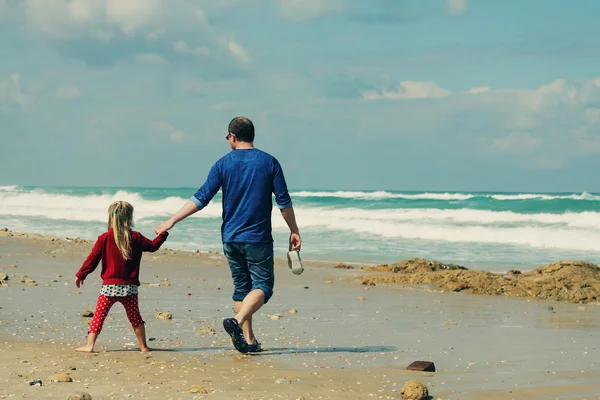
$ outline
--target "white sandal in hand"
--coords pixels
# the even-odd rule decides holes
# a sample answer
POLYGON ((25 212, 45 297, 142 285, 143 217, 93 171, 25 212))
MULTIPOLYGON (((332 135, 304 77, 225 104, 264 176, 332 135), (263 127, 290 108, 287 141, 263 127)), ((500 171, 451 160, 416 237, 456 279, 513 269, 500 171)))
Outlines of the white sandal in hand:
POLYGON ((297 275, 301 275, 304 270, 299 252, 297 251, 289 251, 287 254, 288 266, 292 272, 293 273, 297 275))

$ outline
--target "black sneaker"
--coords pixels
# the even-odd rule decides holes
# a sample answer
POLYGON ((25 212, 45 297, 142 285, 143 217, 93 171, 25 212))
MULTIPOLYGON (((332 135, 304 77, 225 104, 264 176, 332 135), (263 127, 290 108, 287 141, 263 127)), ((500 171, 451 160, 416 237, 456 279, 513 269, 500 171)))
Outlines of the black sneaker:
POLYGON ((227 318, 223 320, 223 326, 225 330, 230 336, 233 344, 236 349, 241 353, 246 354, 249 350, 249 346, 244 337, 243 331, 235 318, 227 318))
POLYGON ((257 340, 256 343, 248 345, 249 352, 252 353, 262 352, 263 350, 261 345, 257 340))

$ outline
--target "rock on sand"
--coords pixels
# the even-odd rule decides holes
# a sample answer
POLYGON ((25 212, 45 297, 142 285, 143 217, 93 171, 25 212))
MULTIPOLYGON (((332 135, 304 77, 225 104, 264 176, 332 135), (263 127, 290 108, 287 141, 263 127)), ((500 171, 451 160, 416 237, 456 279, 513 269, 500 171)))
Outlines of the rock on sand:
POLYGON ((405 384, 400 391, 400 395, 401 395, 403 399, 410 400, 422 400, 427 399, 429 395, 427 387, 421 382, 416 380, 409 380, 405 384))
POLYGON ((69 395, 68 400, 92 400, 92 398, 90 394, 85 392, 74 392, 70 394, 69 395))
POLYGON ((156 319, 161 320, 170 320, 172 319, 172 315, 171 312, 157 312, 156 315, 156 319))

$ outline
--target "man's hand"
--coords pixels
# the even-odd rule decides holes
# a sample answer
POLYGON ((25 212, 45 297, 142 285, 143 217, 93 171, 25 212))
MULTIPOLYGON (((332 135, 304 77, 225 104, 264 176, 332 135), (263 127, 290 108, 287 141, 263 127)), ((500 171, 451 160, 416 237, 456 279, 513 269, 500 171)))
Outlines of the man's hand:
POLYGON ((302 240, 299 234, 297 233, 292 233, 290 234, 289 245, 289 250, 300 251, 301 247, 302 240))
POLYGON ((174 224, 170 219, 158 225, 155 230, 155 233, 158 235, 173 228, 174 224))
POLYGON ((76 277, 74 281, 75 284, 77 288, 79 288, 84 284, 84 280, 81 279, 76 277))

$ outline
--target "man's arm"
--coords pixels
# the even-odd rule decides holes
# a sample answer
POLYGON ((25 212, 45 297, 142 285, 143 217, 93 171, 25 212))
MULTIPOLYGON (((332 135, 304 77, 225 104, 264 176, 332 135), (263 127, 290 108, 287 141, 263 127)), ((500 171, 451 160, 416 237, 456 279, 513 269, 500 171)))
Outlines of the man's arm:
POLYGON ((295 213, 293 207, 289 207, 280 210, 282 215, 288 226, 290 230, 289 248, 290 252, 292 250, 300 251, 302 241, 296 221, 295 217, 295 213))
POLYGON ((155 232, 158 235, 173 228, 175 224, 200 210, 192 200, 188 200, 181 209, 172 216, 166 221, 160 224, 156 227, 155 232))
POLYGON ((273 192, 280 211, 290 230, 289 250, 300 250, 302 241, 300 236, 299 229, 296 222, 295 214, 290 196, 288 192, 287 186, 282 168, 277 160, 273 158, 273 192))
POLYGON ((222 182, 219 165, 218 161, 211 169, 206 181, 192 197, 186 202, 182 208, 166 221, 157 226, 154 232, 158 235, 173 228, 175 224, 206 207, 219 190, 221 188, 222 182))

